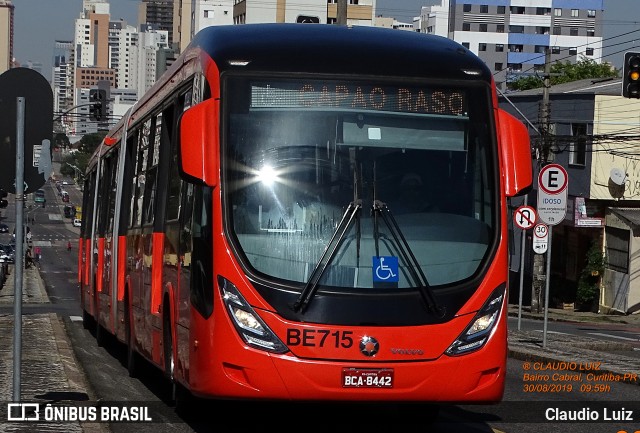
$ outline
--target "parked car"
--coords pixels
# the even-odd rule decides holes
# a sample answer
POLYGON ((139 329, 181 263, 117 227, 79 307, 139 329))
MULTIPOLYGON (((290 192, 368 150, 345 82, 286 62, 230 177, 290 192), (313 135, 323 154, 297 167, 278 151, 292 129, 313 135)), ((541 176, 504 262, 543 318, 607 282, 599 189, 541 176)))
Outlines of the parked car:
POLYGON ((76 209, 74 205, 65 205, 63 209, 64 213, 64 216, 67 218, 74 218, 76 215, 76 209))
POLYGON ((8 233, 9 231, 9 226, 3 223, 0 223, 0 233, 8 233))
POLYGON ((82 223, 81 219, 75 218, 73 221, 73 226, 77 227, 81 227, 81 223, 82 223))
POLYGON ((15 261, 15 250, 13 246, 11 245, 4 244, 0 244, 0 263, 14 263, 15 261))

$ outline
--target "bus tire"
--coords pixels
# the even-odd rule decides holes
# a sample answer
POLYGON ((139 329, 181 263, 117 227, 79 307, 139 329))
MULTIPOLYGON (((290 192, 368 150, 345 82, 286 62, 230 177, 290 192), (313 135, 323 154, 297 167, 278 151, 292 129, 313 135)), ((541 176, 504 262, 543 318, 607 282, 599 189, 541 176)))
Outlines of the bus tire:
POLYGON ((127 369, 129 377, 135 378, 137 375, 137 362, 138 364, 137 355, 133 343, 133 331, 131 326, 130 309, 128 298, 125 293, 125 309, 124 313, 125 323, 125 330, 126 358, 127 369))
POLYGON ((105 344, 105 335, 106 331, 101 324, 97 321, 96 322, 96 332, 95 330, 96 336, 96 341, 99 347, 103 347, 105 344))
POLYGON ((187 414, 192 402, 192 397, 189 391, 182 385, 176 381, 172 381, 172 399, 174 403, 174 409, 176 413, 181 414, 187 414))
POLYGON ((175 362, 173 354, 173 344, 171 328, 171 323, 169 315, 169 303, 165 302, 163 309, 163 336, 164 358, 164 375, 173 382, 174 378, 174 372, 175 362))
POLYGON ((83 328, 89 330, 91 327, 91 322, 92 318, 91 317, 87 311, 83 309, 82 314, 82 322, 83 328))

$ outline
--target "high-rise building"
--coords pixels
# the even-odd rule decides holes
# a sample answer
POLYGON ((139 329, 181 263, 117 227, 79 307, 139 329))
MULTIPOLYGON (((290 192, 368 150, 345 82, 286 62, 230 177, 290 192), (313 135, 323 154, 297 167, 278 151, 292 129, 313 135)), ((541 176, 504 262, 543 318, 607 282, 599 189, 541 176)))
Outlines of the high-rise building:
POLYGON ((140 25, 145 24, 154 30, 162 30, 168 32, 169 46, 172 46, 174 41, 174 0, 140 0, 138 18, 140 25))
POLYGON ((14 6, 10 0, 0 0, 0 74, 11 68, 13 65, 13 48, 14 26, 14 6))
POLYGON ((476 0, 430 0, 431 6, 422 7, 420 28, 422 32, 442 35, 460 43, 479 56, 493 72, 498 86, 504 90, 507 82, 527 74, 531 75, 544 71, 546 49, 550 50, 550 62, 567 61, 574 63, 584 58, 600 63, 602 56, 602 18, 604 10, 604 0, 504 0, 498 1, 476 0))
POLYGON ((144 65, 144 67, 136 68, 137 74, 137 79, 135 83, 135 87, 138 91, 138 97, 142 96, 155 82, 159 75, 161 75, 166 69, 163 56, 157 56, 160 51, 169 48, 168 39, 168 32, 165 30, 155 30, 151 28, 146 28, 145 25, 141 25, 141 29, 139 36, 138 43, 133 50, 136 54, 136 59, 135 64, 140 65, 144 65), (161 58, 161 64, 157 64, 161 58))
POLYGON ((111 21, 109 25, 109 66, 115 70, 116 82, 114 87, 120 89, 136 89, 136 84, 135 77, 131 77, 135 72, 135 61, 132 51, 138 42, 138 32, 135 27, 121 20, 122 21, 111 21))

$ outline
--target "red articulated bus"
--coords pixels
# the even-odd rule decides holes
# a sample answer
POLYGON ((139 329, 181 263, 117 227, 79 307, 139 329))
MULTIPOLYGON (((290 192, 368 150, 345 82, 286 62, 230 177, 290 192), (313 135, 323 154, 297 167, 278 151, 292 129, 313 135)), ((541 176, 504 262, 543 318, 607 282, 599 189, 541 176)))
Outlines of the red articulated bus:
POLYGON ((132 375, 142 358, 165 372, 180 396, 308 401, 497 402, 503 397, 507 352, 508 229, 507 198, 525 193, 533 182, 529 140, 525 125, 498 108, 495 81, 481 59, 453 41, 436 36, 378 28, 307 24, 249 24, 202 29, 172 66, 109 133, 88 163, 84 196, 79 271, 84 324, 95 327, 99 345, 109 332, 128 347, 128 368, 132 375))

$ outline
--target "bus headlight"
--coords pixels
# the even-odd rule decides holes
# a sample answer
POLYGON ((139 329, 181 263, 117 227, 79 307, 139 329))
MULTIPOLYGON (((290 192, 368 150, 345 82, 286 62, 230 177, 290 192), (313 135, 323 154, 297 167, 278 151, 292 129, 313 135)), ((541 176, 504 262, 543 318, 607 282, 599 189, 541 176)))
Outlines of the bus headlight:
POLYGON ((243 297, 235 286, 229 281, 223 277, 219 276, 218 281, 219 288, 221 292, 223 301, 237 331, 245 343, 255 348, 275 353, 284 353, 289 350, 284 344, 267 326, 243 297))
POLYGON ((494 291, 476 315, 473 320, 445 352, 448 355, 453 356, 466 354, 479 349, 486 343, 491 336, 497 322, 504 299, 506 290, 503 285, 494 291))

